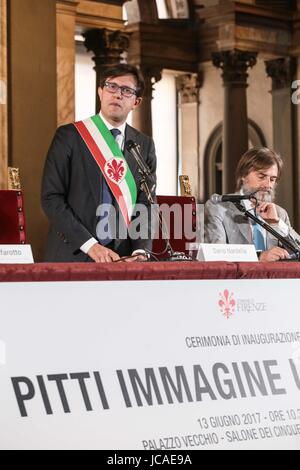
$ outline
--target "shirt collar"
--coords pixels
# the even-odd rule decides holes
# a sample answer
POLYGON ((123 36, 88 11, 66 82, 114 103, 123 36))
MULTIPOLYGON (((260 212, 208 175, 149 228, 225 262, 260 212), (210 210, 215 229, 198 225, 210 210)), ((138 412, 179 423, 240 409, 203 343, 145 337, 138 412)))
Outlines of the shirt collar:
POLYGON ((100 112, 99 114, 104 123, 107 127, 109 130, 114 129, 119 129, 119 130, 124 138, 125 135, 126 122, 124 123, 120 126, 119 127, 111 125, 104 117, 100 110, 100 112))
MULTIPOLYGON (((243 200, 242 202, 246 210, 254 210, 254 208, 250 200, 243 200)), ((244 193, 242 189, 240 189, 240 194, 243 195, 244 195, 244 193)))

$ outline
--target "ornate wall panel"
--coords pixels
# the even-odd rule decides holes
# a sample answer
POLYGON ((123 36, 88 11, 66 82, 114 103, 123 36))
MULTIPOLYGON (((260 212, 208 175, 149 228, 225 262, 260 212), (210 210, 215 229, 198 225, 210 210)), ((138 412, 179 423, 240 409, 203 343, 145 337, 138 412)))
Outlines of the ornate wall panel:
POLYGON ((56 27, 57 49, 57 126, 73 121, 75 117, 75 42, 74 38, 75 34, 75 28, 76 8, 80 2, 76 0, 59 0, 56 4, 56 27))
POLYGON ((80 0, 80 1, 77 7, 76 16, 76 21, 77 27, 79 31, 85 28, 102 28, 104 27, 112 29, 118 29, 122 28, 124 24, 123 19, 121 2, 115 3, 113 4, 101 2, 97 2, 89 0, 80 0))

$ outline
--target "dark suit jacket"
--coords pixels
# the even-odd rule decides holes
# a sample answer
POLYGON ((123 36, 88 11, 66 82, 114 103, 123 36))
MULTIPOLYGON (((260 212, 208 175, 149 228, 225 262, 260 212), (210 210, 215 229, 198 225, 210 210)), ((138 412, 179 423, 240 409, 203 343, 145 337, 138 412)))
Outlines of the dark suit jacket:
MULTIPOLYGON (((89 257, 81 251, 80 247, 92 237, 96 238, 96 228, 98 221, 96 215, 97 207, 101 204, 103 176, 88 148, 73 124, 68 124, 57 129, 56 133, 48 153, 44 169, 42 188, 42 206, 50 222, 50 226, 47 245, 45 260, 52 262, 73 262, 92 261, 89 257)), ((126 148, 126 141, 132 140, 141 146, 141 154, 155 177, 156 165, 156 158, 153 140, 128 125, 125 132, 125 150, 126 148)), ((152 244, 149 233, 148 240, 131 240, 128 235, 126 240, 115 239, 113 249, 121 256, 130 255, 134 249, 145 248, 151 249, 152 244)), ((137 203, 145 204, 150 214, 150 206, 144 193, 140 191, 139 186, 140 176, 136 162, 126 149, 123 154, 137 183, 137 203)), ((117 213, 119 211, 118 204, 116 204, 117 213)))

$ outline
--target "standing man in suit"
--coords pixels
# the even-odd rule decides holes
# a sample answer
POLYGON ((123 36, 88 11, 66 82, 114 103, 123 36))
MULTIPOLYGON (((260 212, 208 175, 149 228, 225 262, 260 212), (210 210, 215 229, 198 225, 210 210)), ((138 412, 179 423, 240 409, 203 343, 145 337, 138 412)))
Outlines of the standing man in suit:
MULTIPOLYGON (((254 148, 249 150, 241 157, 236 172, 237 194, 245 195, 255 193, 258 203, 256 214, 270 225, 283 236, 287 238, 300 248, 300 236, 292 229, 286 210, 274 203, 276 186, 280 178, 283 167, 283 162, 280 156, 268 148, 254 148)), ((232 202, 219 203, 215 204, 210 200, 205 204, 205 239, 207 243, 254 244, 260 256, 260 261, 275 261, 289 258, 289 253, 278 245, 278 240, 259 225, 254 223, 241 213, 232 202)), ((248 210, 254 210, 254 206, 248 199, 242 202, 248 210)))
POLYGON ((144 87, 143 78, 136 67, 126 64, 119 64, 104 72, 98 92, 101 103, 100 114, 79 122, 58 128, 48 153, 43 175, 42 190, 42 206, 50 222, 46 254, 46 261, 59 262, 80 262, 84 261, 105 262, 115 261, 124 256, 128 256, 151 249, 151 228, 147 227, 142 236, 132 236, 132 223, 135 217, 135 207, 143 207, 146 211, 146 218, 150 219, 151 208, 146 195, 140 189, 140 177, 138 165, 128 149, 125 142, 132 141, 140 146, 142 158, 151 170, 152 181, 156 180, 156 158, 153 140, 126 124, 128 114, 141 104, 144 87))

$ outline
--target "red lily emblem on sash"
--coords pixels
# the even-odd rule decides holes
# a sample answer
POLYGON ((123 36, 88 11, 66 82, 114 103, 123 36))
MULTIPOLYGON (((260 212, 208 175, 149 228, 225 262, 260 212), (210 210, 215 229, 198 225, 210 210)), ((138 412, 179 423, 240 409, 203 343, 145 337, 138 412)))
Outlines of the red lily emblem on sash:
POLYGON ((107 175, 110 180, 117 184, 120 184, 124 179, 126 175, 127 170, 127 166, 125 161, 123 159, 119 158, 114 158, 105 163, 105 174, 107 175))

